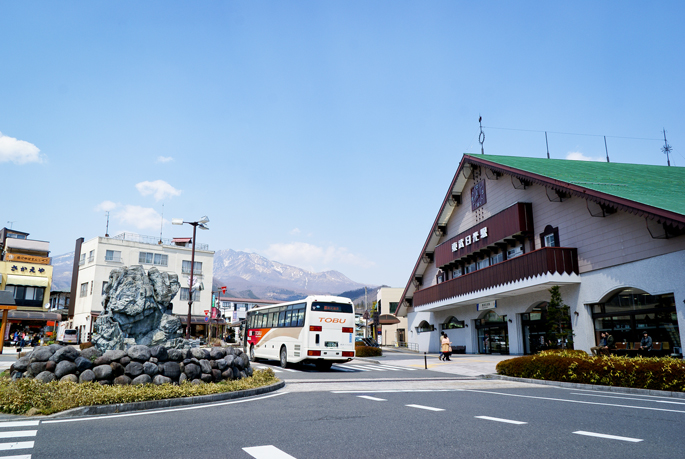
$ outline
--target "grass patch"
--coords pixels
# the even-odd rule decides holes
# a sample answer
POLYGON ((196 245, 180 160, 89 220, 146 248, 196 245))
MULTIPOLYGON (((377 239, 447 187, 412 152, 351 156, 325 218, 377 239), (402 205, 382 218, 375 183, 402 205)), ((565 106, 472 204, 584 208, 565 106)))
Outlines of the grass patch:
POLYGON ((581 351, 543 351, 536 355, 519 357, 502 361, 497 364, 497 372, 502 375, 525 378, 624 387, 685 392, 685 361, 668 357, 655 357, 591 356, 581 351))
POLYGON ((45 384, 26 378, 15 381, 4 378, 0 380, 0 412, 14 414, 46 415, 82 406, 104 405, 207 395, 263 387, 279 381, 271 369, 255 370, 253 376, 239 380, 197 385, 185 382, 179 385, 166 384, 160 385, 120 385, 104 386, 97 383, 78 383, 56 381, 45 384))

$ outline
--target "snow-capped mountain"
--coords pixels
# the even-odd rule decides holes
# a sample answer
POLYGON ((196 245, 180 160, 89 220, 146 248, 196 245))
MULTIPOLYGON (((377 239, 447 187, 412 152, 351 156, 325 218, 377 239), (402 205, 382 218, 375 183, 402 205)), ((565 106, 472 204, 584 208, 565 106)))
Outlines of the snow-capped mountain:
MULTIPOLYGON (((264 299, 291 300, 303 298, 310 294, 335 294, 363 288, 364 284, 353 281, 338 271, 316 273, 270 260, 257 254, 236 251, 228 249, 215 252, 214 259, 213 281, 214 287, 228 286, 227 296, 252 297, 264 299)), ((66 291, 70 289, 74 252, 53 257, 53 281, 52 290, 66 291)))
POLYGON ((294 296, 301 297, 309 294, 324 293, 335 294, 356 289, 363 288, 364 284, 353 281, 338 271, 330 271, 315 273, 292 266, 273 261, 254 253, 241 252, 228 249, 215 252, 214 259, 214 278, 233 291, 251 290, 261 298, 289 299, 294 296))

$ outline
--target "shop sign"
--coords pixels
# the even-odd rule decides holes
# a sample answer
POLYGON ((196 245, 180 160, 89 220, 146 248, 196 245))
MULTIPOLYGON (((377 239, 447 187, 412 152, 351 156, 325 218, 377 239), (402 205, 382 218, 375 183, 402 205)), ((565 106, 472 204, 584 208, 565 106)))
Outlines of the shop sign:
POLYGON ((492 300, 494 301, 485 302, 477 304, 477 310, 482 310, 495 309, 496 307, 496 300, 492 300))
POLYGON ((10 253, 5 253, 5 261, 9 261, 20 262, 41 264, 48 265, 50 264, 50 258, 46 257, 31 256, 27 255, 18 254, 10 253))
POLYGON ((451 246, 452 252, 455 252, 459 250, 469 246, 473 243, 477 242, 481 239, 486 239, 488 236, 488 227, 484 227, 479 230, 474 232, 470 235, 468 235, 463 238, 461 238, 457 241, 453 242, 451 246))

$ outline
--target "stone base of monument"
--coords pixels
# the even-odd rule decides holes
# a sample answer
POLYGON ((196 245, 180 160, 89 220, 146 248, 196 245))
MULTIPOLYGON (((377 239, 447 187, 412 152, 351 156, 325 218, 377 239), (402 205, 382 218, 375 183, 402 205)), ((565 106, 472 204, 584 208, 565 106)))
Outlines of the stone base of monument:
POLYGON ((47 382, 58 380, 78 383, 93 382, 105 385, 112 385, 181 383, 185 381, 196 384, 235 380, 251 376, 253 372, 248 356, 239 349, 215 347, 210 349, 193 348, 189 349, 171 349, 161 346, 134 345, 126 350, 109 350, 103 353, 94 347, 79 351, 73 347, 55 344, 36 348, 29 354, 17 360, 10 368, 11 379, 32 378, 38 381, 47 382))

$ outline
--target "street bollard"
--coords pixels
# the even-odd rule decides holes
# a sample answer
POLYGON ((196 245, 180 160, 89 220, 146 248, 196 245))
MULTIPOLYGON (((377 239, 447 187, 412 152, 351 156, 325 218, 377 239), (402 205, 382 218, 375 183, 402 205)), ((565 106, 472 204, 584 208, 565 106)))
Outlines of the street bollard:
POLYGON ((427 356, 425 351, 424 353, 424 364, 426 370, 427 368, 427 356))

